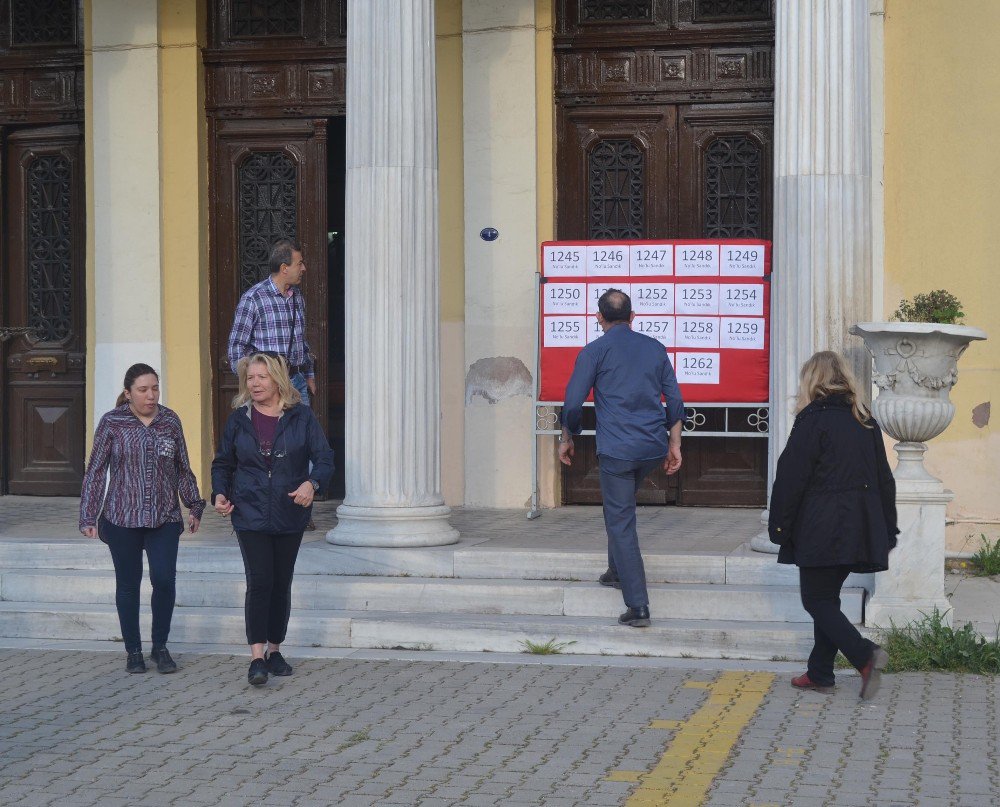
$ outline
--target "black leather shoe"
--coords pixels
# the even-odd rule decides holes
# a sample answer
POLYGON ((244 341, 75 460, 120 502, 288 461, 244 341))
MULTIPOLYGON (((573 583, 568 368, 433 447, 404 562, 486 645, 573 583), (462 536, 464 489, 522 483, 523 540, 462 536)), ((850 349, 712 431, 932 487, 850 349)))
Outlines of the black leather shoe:
POLYGON ((176 672, 178 668, 166 648, 155 648, 151 649, 150 660, 156 662, 157 671, 162 674, 168 674, 176 672))
POLYGON ((129 673, 145 673, 147 670, 142 651, 136 651, 138 652, 128 653, 127 657, 126 670, 129 673))
POLYGON ((275 651, 265 655, 267 670, 271 675, 280 676, 290 676, 293 672, 293 668, 289 665, 280 652, 275 651))
POLYGON ((617 575, 609 568, 598 579, 598 581, 601 585, 618 589, 621 589, 621 584, 617 575))
POLYGON ((650 614, 648 606, 639 606, 637 607, 630 607, 625 613, 621 614, 618 620, 620 624, 627 625, 633 627, 650 627, 650 614))
POLYGON ((247 676, 249 684, 256 686, 261 686, 267 683, 268 679, 268 673, 266 661, 262 659, 252 659, 247 676))

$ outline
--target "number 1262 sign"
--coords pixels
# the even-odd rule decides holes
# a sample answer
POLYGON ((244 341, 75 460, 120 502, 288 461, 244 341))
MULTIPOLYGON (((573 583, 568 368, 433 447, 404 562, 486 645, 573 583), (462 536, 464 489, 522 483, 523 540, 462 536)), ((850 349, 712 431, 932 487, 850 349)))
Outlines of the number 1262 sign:
POLYGON ((540 401, 561 401, 579 350, 604 335, 597 319, 599 297, 611 287, 629 294, 635 314, 633 329, 661 342, 674 368, 686 402, 767 402, 768 378, 770 242, 742 239, 705 241, 545 242, 541 247, 540 324, 541 357, 540 401))

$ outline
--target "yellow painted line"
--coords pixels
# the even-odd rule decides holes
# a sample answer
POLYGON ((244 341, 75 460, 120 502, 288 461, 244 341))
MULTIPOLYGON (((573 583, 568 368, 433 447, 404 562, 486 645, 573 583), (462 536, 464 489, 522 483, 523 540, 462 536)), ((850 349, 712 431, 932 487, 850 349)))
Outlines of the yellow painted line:
POLYGON ((638 782, 639 786, 626 803, 627 807, 694 807, 702 804, 709 789, 723 767, 740 735, 760 706, 775 677, 769 673, 723 672, 715 682, 686 682, 686 687, 707 689, 708 695, 702 706, 686 721, 654 720, 650 728, 676 729, 676 733, 658 763, 648 772, 616 771, 609 774, 608 781, 638 782))

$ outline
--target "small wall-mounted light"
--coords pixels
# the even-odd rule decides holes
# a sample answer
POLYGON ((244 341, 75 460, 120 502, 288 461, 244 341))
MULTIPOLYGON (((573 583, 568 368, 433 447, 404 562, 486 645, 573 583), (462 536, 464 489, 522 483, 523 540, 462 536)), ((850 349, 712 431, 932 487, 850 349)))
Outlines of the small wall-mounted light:
POLYGON ((486 227, 481 230, 479 235, 481 239, 487 242, 493 242, 499 238, 499 234, 498 230, 492 227, 486 227))

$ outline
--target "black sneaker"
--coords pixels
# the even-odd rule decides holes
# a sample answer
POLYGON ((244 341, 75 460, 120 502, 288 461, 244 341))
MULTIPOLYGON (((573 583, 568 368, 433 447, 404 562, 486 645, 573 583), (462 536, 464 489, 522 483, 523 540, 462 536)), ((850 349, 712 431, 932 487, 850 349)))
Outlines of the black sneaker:
POLYGON ((159 648, 154 647, 151 651, 150 660, 156 662, 158 672, 162 674, 169 674, 177 671, 177 665, 173 660, 165 647, 159 648))
POLYGON ((126 670, 129 673, 145 673, 147 670, 142 651, 138 651, 136 652, 128 653, 127 657, 126 670))
POLYGON ((598 579, 598 581, 601 585, 618 589, 621 589, 621 583, 616 573, 614 573, 609 567, 598 579))
POLYGON ((265 655, 267 671, 272 675, 279 676, 290 676, 293 672, 293 668, 289 665, 280 652, 274 651, 265 655))
POLYGON ((261 686, 267 683, 268 677, 268 672, 266 662, 263 658, 251 660, 247 678, 250 685, 257 686, 261 686))

